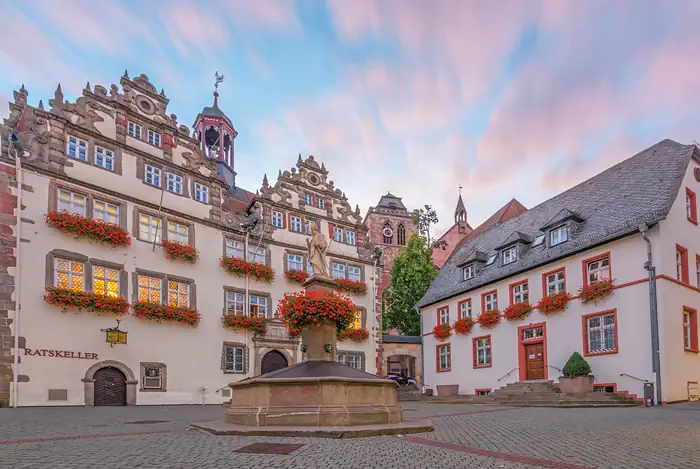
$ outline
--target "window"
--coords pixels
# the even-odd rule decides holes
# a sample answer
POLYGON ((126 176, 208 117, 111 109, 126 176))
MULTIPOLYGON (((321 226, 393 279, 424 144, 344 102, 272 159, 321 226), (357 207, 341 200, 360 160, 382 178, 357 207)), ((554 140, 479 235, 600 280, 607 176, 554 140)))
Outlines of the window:
POLYGON ((58 189, 57 206, 57 210, 61 211, 65 210, 69 212, 83 216, 87 216, 87 196, 62 189, 58 189))
POLYGON ((301 233, 303 225, 302 218, 293 215, 291 216, 290 217, 290 227, 291 231, 301 233))
POLYGON ((461 319, 467 317, 472 317, 472 304, 471 299, 470 299, 462 301, 458 305, 458 319, 461 319))
POLYGON ((157 146, 155 147, 160 147, 161 143, 161 134, 158 132, 149 129, 148 132, 148 142, 152 145, 157 146))
POLYGON ((287 254, 287 269, 292 270, 303 271, 303 256, 295 254, 287 254))
POLYGON ((306 270, 308 275, 311 276, 313 275, 313 268, 311 264, 309 259, 307 259, 306 264, 306 270))
POLYGON ((164 365, 156 364, 142 364, 142 384, 143 390, 165 390, 164 373, 164 365))
POLYGON ((544 233, 536 237, 531 247, 536 247, 542 244, 543 244, 545 237, 544 233))
POLYGON ((445 324, 449 324, 450 321, 449 316, 449 307, 446 307, 438 309, 438 324, 441 325, 445 324))
POLYGON ((589 315, 583 317, 586 337, 586 344, 585 355, 604 354, 617 352, 616 312, 614 310, 608 312, 589 315))
POLYGON ((245 314, 244 307, 245 302, 244 298, 244 294, 236 292, 226 291, 225 294, 226 309, 228 312, 242 315, 245 314))
POLYGON ((546 285, 546 292, 545 296, 556 294, 565 290, 565 272, 563 269, 558 271, 546 274, 545 273, 546 285))
POLYGON ((591 260, 586 262, 586 280, 589 285, 599 281, 606 280, 610 280, 611 275, 610 272, 610 267, 609 256, 605 255, 597 259, 591 260))
POLYGON ((314 198, 312 194, 308 194, 308 193, 304 195, 305 204, 308 205, 309 205, 313 206, 313 202, 314 198))
POLYGON ((475 395, 480 396, 486 396, 491 394, 491 389, 476 389, 475 391, 475 395))
POLYGON ((271 318, 272 316, 268 314, 267 302, 267 298, 263 296, 249 295, 249 312, 250 316, 258 316, 271 318))
POLYGON ((487 261, 486 265, 488 266, 492 265, 495 261, 497 257, 497 255, 495 254, 491 256, 490 256, 487 261))
POLYGON ((594 392, 611 393, 615 393, 616 391, 616 386, 614 385, 603 384, 597 385, 599 384, 594 384, 594 392))
POLYGON ((344 231, 342 228, 338 227, 334 227, 333 232, 333 237, 334 241, 341 242, 343 242, 344 235, 344 231))
POLYGON ((462 268, 462 279, 463 281, 468 280, 473 278, 475 274, 475 265, 474 267, 473 263, 462 268))
POLYGON ((98 220, 102 220, 110 223, 119 224, 119 205, 113 204, 99 200, 95 199, 93 202, 93 218, 98 220))
POLYGON ((190 285, 186 283, 169 280, 168 283, 168 305, 175 307, 190 307, 190 285))
POLYGON ((139 239, 150 242, 159 243, 161 240, 162 224, 160 218, 145 214, 139 214, 139 239))
POLYGON ((195 182, 194 185, 194 199, 200 202, 204 203, 208 203, 209 187, 205 185, 195 182))
POLYGON ((550 245, 552 246, 560 244, 568 240, 568 228, 566 225, 562 225, 562 226, 555 228, 550 231, 550 245))
POLYGON ((244 373, 244 348, 240 346, 224 346, 224 372, 231 373, 244 373))
POLYGON ((137 139, 141 139, 142 137, 142 126, 133 122, 128 122, 128 135, 132 137, 137 139))
POLYGON ((360 352, 338 351, 337 356, 337 362, 356 369, 360 370, 364 370, 364 354, 360 352))
POLYGON ((544 336, 544 331, 542 326, 537 327, 525 329, 524 328, 522 339, 525 340, 529 340, 539 338, 544 336))
POLYGON ((449 343, 444 345, 438 345, 437 349, 438 351, 437 363, 438 367, 437 371, 442 372, 451 371, 451 347, 449 343))
POLYGON ((139 284, 138 289, 138 297, 140 301, 155 303, 160 304, 162 295, 162 278, 154 277, 143 275, 139 275, 138 280, 139 284))
POLYGON ((686 208, 687 216, 688 220, 695 224, 698 224, 696 195, 693 191, 686 187, 686 208))
POLYGON ((684 306, 683 311, 683 328, 684 348, 686 351, 699 352, 698 337, 698 333, 697 310, 689 307, 684 306))
POLYGON ((282 212, 274 211, 272 213, 272 226, 278 228, 283 228, 284 226, 284 217, 282 212))
POLYGON ((355 245, 356 243, 355 232, 351 231, 346 231, 346 240, 345 242, 350 245, 355 245))
POLYGON ((71 291, 81 292, 85 291, 85 278, 84 265, 83 263, 60 258, 54 258, 54 286, 59 288, 73 290, 71 291))
POLYGON ((402 246, 406 244, 406 232, 405 227, 403 223, 400 223, 397 228, 397 244, 402 246))
POLYGON ((145 182, 150 185, 158 187, 161 187, 161 169, 147 164, 145 166, 145 182))
POLYGON ((528 282, 524 282, 519 284, 512 286, 512 296, 511 303, 514 304, 522 302, 527 302, 529 299, 528 282))
POLYGON ((317 205, 317 207, 321 209, 325 209, 325 199, 319 197, 316 199, 317 205))
POLYGON ((88 158, 88 141, 69 135, 67 143, 66 153, 69 157, 83 161, 87 162, 88 158))
POLYGON ((242 259, 245 257, 244 242, 237 240, 227 238, 225 242, 226 244, 225 253, 227 257, 232 257, 242 259))
POLYGON ((490 367, 492 363, 491 344, 491 340, 490 336, 473 338, 474 367, 475 368, 490 367))
POLYGON ((688 284, 689 282, 688 256, 688 252, 686 248, 677 244, 676 247, 676 271, 677 279, 683 283, 688 284))
POLYGON ((517 258, 517 251, 516 247, 512 247, 503 251, 502 256, 503 254, 503 265, 508 264, 514 262, 517 258))
POLYGON ((317 230, 320 225, 314 220, 310 219, 306 219, 304 224, 305 228, 305 232, 307 235, 311 235, 311 226, 313 225, 317 227, 317 230))
POLYGON ((112 171, 114 170, 114 152, 106 149, 102 147, 97 146, 95 153, 95 164, 100 167, 112 171))
POLYGON ((486 312, 498 309, 497 291, 492 292, 486 293, 482 295, 482 299, 483 305, 482 303, 483 311, 486 312))
POLYGON ((96 294, 112 297, 119 297, 119 270, 100 266, 93 266, 93 292, 96 294))
POLYGON ((262 246, 258 246, 257 244, 250 243, 248 247, 248 261, 262 264, 266 264, 266 248, 262 246))
POLYGON ((172 173, 167 173, 167 191, 178 194, 182 194, 183 179, 182 176, 177 175, 172 173))
POLYGON ((179 242, 185 244, 189 244, 189 228, 188 226, 172 222, 168 222, 167 227, 167 239, 170 241, 174 241, 179 242))
POLYGON ((348 266, 347 269, 347 278, 350 280, 358 282, 361 281, 361 271, 360 267, 354 266, 348 266))
POLYGON ((344 279, 345 277, 345 265, 340 263, 332 262, 332 270, 331 274, 333 278, 344 279))

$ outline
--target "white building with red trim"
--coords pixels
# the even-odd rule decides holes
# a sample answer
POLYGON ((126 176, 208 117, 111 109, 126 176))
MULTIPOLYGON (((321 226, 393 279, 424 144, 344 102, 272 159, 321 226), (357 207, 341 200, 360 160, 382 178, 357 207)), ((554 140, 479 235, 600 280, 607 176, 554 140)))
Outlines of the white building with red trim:
POLYGON ((468 240, 446 263, 419 305, 424 337, 425 385, 439 394, 483 394, 514 381, 537 380, 557 380, 571 353, 580 352, 591 366, 597 388, 642 396, 645 382, 654 383, 662 401, 683 401, 696 394, 700 375, 697 310, 700 306, 700 231, 695 194, 700 190, 700 148, 664 140, 549 200, 468 240), (614 284, 611 293, 593 301, 584 301, 587 295, 606 285, 607 280, 614 284), (439 340, 431 331, 441 323, 450 328, 439 340), (552 304, 559 299, 565 303, 564 309, 552 304), (658 361, 652 354, 658 339, 658 361))

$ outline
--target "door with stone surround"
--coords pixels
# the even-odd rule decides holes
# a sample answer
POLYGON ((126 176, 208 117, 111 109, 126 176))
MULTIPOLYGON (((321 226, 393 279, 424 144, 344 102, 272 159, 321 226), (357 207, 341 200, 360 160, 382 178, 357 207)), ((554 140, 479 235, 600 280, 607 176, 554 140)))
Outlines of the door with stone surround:
POLYGON ((94 406, 126 406, 126 377, 121 371, 113 367, 105 367, 94 373, 94 406))
POLYGON ((278 370, 287 367, 288 363, 286 357, 280 352, 276 350, 273 350, 266 353, 263 357, 261 363, 261 374, 263 374, 278 370))
POLYGON ((540 342, 541 343, 529 344, 526 347, 526 361, 527 365, 526 372, 526 380, 537 380, 545 378, 544 359, 544 344, 540 342))

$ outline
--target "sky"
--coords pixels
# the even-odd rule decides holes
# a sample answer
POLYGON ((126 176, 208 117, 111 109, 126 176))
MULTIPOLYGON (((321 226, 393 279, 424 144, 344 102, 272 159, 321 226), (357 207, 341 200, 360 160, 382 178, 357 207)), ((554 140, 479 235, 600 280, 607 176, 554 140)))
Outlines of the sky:
POLYGON ((694 0, 585 0, 485 0, 171 0, 99 0, 0 0, 0 116, 6 117, 12 92, 25 84, 32 105, 48 101, 60 81, 66 98, 73 101, 88 81, 109 88, 127 69, 132 78, 142 73, 171 100, 167 112, 177 114, 179 122, 190 126, 201 108, 211 105, 215 70, 224 75, 218 102, 237 130, 235 167, 238 185, 255 192, 266 173, 271 181, 295 164, 298 154, 312 154, 330 170, 330 178, 364 214, 387 190, 401 197, 409 209, 429 204, 437 209, 440 220, 436 233, 451 226, 460 185, 471 225, 475 227, 514 197, 529 208, 667 137, 687 144, 700 139, 700 4, 694 0))

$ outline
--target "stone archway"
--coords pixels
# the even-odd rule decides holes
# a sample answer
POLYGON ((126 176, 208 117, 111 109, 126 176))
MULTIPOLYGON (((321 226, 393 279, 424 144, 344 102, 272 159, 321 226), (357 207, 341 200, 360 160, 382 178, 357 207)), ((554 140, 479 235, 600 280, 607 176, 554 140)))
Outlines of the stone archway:
POLYGON ((115 368, 123 373, 126 378, 126 405, 131 406, 136 405, 137 387, 138 381, 130 368, 121 362, 110 360, 105 360, 92 365, 86 372, 85 377, 81 380, 84 384, 84 396, 85 406, 89 407, 94 406, 95 380, 95 373, 104 368, 115 368))
POLYGON ((265 354, 262 358, 261 363, 261 374, 263 374, 278 370, 289 366, 289 362, 286 356, 281 352, 277 350, 271 350, 265 354))

